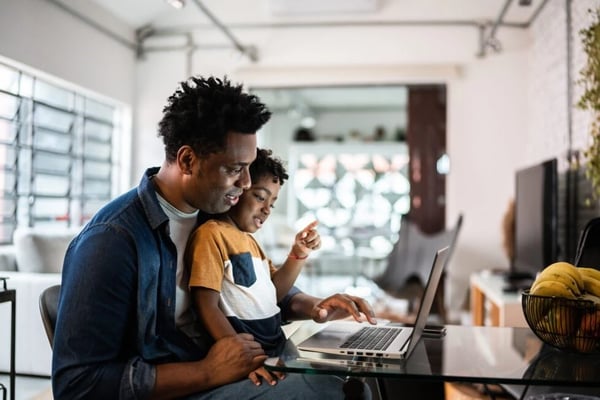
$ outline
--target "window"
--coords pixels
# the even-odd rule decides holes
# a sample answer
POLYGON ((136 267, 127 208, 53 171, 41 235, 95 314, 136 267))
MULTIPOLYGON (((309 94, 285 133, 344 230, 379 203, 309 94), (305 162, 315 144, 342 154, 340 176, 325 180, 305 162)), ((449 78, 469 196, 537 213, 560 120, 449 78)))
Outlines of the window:
POLYGON ((11 243, 14 230, 17 226, 74 227, 84 224, 104 204, 113 197, 114 183, 119 180, 120 169, 117 142, 120 113, 118 104, 94 97, 81 90, 75 90, 5 64, 0 64, 0 243, 11 243))
POLYGON ((335 250, 356 251, 361 247, 368 247, 383 252, 390 252, 400 226, 401 215, 407 213, 410 208, 410 185, 408 177, 408 150, 406 144, 398 142, 346 143, 330 143, 326 145, 316 143, 295 144, 290 147, 290 178, 288 204, 289 223, 297 229, 302 228, 311 221, 318 220, 323 250, 335 250))

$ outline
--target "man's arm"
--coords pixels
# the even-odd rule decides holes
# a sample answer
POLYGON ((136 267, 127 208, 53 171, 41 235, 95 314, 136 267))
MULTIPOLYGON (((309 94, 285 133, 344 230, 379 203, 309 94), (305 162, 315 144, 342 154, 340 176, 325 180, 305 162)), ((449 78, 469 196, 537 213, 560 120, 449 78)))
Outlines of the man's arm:
POLYGON ((315 297, 302 292, 297 292, 281 304, 286 305, 286 311, 285 315, 288 319, 293 320, 312 319, 317 322, 323 322, 343 318, 350 316, 360 323, 366 319, 370 324, 376 324, 375 315, 373 310, 368 302, 360 297, 343 294, 335 294, 324 299, 315 297))
POLYGON ((267 357, 258 342, 254 341, 252 336, 248 334, 236 334, 219 340, 211 347, 207 356, 202 360, 195 362, 163 364, 156 366, 156 382, 151 399, 160 399, 175 398, 221 386, 238 380, 247 377, 250 372, 261 366, 267 357))
MULTIPOLYGON (((137 365, 136 374, 152 380, 154 371, 134 361, 135 357, 132 351, 127 352, 123 347, 134 329, 137 274, 135 270, 135 248, 128 237, 106 225, 100 225, 86 229, 70 246, 65 259, 62 276, 61 289, 53 347, 53 391, 56 398, 118 398, 122 376, 126 368, 137 365)), ((148 394, 151 383, 135 387, 140 395, 148 394)))

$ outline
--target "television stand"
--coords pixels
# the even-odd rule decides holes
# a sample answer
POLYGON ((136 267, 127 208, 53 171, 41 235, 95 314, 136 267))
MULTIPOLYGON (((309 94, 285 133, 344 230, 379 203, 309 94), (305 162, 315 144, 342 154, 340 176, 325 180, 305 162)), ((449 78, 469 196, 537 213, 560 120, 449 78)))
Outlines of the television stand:
POLYGON ((534 281, 530 274, 526 273, 510 272, 510 271, 505 274, 504 278, 505 284, 502 289, 504 293, 519 293, 530 288, 534 281))
POLYGON ((470 275, 471 297, 471 309, 473 325, 510 326, 526 327, 528 326, 525 320, 522 309, 521 300, 521 293, 519 289, 514 292, 507 292, 503 289, 507 284, 505 273, 499 274, 496 272, 485 270, 470 275))
POLYGON ((509 282, 527 280, 533 281, 535 279, 530 275, 532 274, 524 272, 508 271, 505 275, 505 279, 509 282))
POLYGON ((519 293, 530 288, 533 282, 533 280, 529 279, 523 279, 525 280, 521 280, 511 281, 505 284, 502 289, 504 293, 519 293))

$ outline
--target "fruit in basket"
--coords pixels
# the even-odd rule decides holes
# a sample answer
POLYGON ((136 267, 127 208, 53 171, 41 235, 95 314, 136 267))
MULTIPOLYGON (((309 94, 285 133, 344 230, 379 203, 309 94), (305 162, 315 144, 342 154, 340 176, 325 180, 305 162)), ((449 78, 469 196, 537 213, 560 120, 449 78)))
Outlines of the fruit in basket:
POLYGON ((578 267, 565 262, 558 262, 548 266, 539 274, 529 290, 529 294, 524 295, 523 302, 527 321, 538 336, 545 342, 555 347, 583 353, 600 352, 600 270, 578 267))
POLYGON ((591 301, 597 305, 598 306, 600 306, 600 297, 590 293, 583 293, 579 298, 580 300, 584 300, 591 301))
POLYGON ((526 317, 532 327, 535 326, 535 327, 544 331, 548 331, 547 324, 547 312, 550 304, 545 302, 535 301, 529 300, 526 304, 526 309, 525 311, 526 317))
POLYGON ((583 278, 578 268, 571 264, 566 262, 556 262, 546 267, 536 278, 530 289, 531 294, 543 296, 553 296, 569 298, 573 299, 583 294, 584 284, 583 278))
POLYGON ((566 337, 575 333, 578 327, 578 323, 577 316, 573 309, 570 306, 562 304, 556 304, 551 307, 548 316, 551 323, 553 323, 552 332, 566 337))
POLYGON ((571 308, 562 304, 555 304, 550 307, 548 312, 535 324, 536 330, 542 337, 545 340, 553 342, 558 342, 559 345, 564 345, 568 342, 568 337, 577 331, 578 327, 578 321, 575 314, 571 308))
POLYGON ((597 346, 598 340, 594 338, 584 337, 580 336, 579 331, 576 337, 575 337, 573 342, 573 346, 578 352, 587 353, 591 352, 595 350, 597 346))
POLYGON ((600 280, 600 270, 594 268, 584 267, 578 267, 578 269, 583 278, 584 277, 586 276, 600 280))
POLYGON ((539 282, 535 281, 530 290, 530 293, 534 295, 551 297, 553 296, 571 299, 575 299, 578 295, 567 285, 561 281, 549 280, 545 280, 539 282))
POLYGON ((600 337, 600 310, 595 310, 597 311, 587 312, 582 315, 579 326, 579 336, 596 337, 600 337))
POLYGON ((583 278, 584 288, 585 292, 592 294, 596 296, 600 296, 600 271, 592 268, 579 268, 581 272, 583 278))
POLYGON ((536 329, 535 329, 538 334, 545 340, 549 340, 551 338, 552 334, 552 327, 549 318, 548 314, 545 315, 545 316, 538 321, 535 325, 536 329))

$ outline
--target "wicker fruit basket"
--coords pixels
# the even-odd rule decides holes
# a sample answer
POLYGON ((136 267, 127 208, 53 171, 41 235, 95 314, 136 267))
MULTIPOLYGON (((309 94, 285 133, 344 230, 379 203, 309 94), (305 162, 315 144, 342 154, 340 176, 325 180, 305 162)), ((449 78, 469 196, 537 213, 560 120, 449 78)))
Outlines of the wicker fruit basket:
POLYGON ((556 348, 577 353, 600 353, 600 306, 593 301, 582 299, 570 299, 558 297, 538 296, 525 291, 522 295, 522 306, 525 318, 532 331, 545 343, 556 348))

